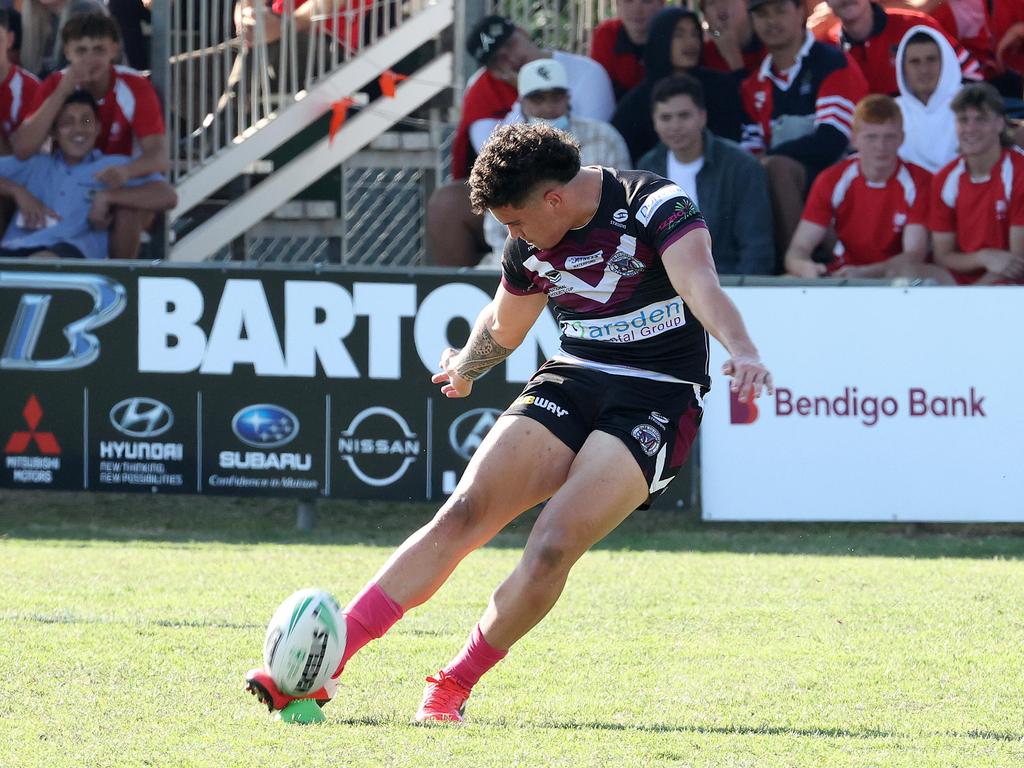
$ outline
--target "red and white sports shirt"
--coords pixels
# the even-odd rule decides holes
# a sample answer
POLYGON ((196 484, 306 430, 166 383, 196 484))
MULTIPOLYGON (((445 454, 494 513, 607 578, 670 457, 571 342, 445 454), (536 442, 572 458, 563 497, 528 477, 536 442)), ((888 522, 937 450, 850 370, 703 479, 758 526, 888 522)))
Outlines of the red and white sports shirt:
POLYGON ((834 225, 838 239, 835 250, 836 258, 829 266, 836 268, 845 265, 865 265, 880 262, 903 252, 903 231, 908 224, 928 225, 927 216, 931 175, 927 171, 915 165, 900 161, 892 175, 883 183, 869 182, 861 171, 859 159, 855 156, 829 167, 817 177, 808 196, 802 219, 824 227, 834 225))
POLYGON ((15 65, 10 65, 8 75, 0 85, 0 134, 9 141, 12 133, 16 130, 24 118, 28 113, 28 109, 34 100, 36 93, 40 86, 39 80, 31 73, 15 65))
MULTIPOLYGON (((130 156, 136 154, 136 144, 139 139, 152 135, 163 134, 165 129, 160 104, 155 89, 139 71, 116 64, 113 68, 109 90, 98 103, 101 130, 95 147, 105 154, 121 154, 130 156)), ((55 91, 63 76, 64 70, 53 73, 43 81, 37 92, 27 116, 35 112, 47 97, 55 91)))
MULTIPOLYGON (((972 179, 964 158, 958 157, 939 171, 933 179, 930 223, 932 232, 954 233, 956 237, 956 250, 965 253, 971 253, 987 248, 1008 250, 1010 226, 1024 226, 1024 151, 1017 146, 1004 150, 988 176, 982 179, 972 179)), ((973 273, 954 273, 958 281, 963 284, 975 282, 985 271, 979 270, 973 273)))

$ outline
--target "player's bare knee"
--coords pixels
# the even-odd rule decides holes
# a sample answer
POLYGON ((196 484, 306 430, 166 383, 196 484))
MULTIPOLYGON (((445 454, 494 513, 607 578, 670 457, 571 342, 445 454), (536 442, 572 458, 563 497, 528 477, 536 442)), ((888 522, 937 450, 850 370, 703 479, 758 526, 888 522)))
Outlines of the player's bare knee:
POLYGON ((537 543, 527 548, 525 559, 525 564, 531 581, 545 582, 560 574, 567 573, 578 557, 576 544, 563 532, 552 532, 541 537, 537 543))
POLYGON ((431 524, 435 531, 450 541, 457 541, 473 533, 484 516, 484 504, 478 495, 465 492, 455 492, 436 514, 431 524))

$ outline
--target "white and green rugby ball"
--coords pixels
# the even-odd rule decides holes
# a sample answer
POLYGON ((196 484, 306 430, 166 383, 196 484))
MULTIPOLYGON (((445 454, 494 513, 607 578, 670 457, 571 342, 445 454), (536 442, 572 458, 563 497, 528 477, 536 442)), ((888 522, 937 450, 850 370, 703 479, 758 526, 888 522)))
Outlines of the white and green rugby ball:
POLYGON ((325 684, 341 663, 346 641, 346 628, 344 618, 336 600, 324 590, 309 587, 291 594, 275 612, 268 625, 264 648, 264 663, 277 687, 290 696, 301 696, 315 691, 325 684))

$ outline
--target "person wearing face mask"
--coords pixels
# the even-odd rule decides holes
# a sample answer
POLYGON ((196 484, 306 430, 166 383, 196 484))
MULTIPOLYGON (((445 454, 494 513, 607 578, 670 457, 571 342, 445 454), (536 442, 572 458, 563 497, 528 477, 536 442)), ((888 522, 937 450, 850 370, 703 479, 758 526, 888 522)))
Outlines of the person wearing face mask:
POLYGON ((637 160, 658 143, 651 116, 651 94, 656 83, 669 75, 688 74, 700 81, 707 98, 708 129, 717 135, 736 141, 740 139, 743 113, 739 93, 739 79, 735 74, 713 71, 700 65, 703 45, 700 21, 695 12, 675 7, 669 7, 660 12, 652 21, 644 54, 646 71, 645 79, 621 100, 611 120, 612 124, 624 138, 633 158, 637 160))
MULTIPOLYGON (((520 100, 502 123, 546 124, 570 134, 578 142, 582 165, 601 166, 624 169, 630 166, 630 155, 623 138, 608 122, 575 116, 571 109, 568 76, 565 69, 558 61, 551 59, 539 59, 525 65, 520 69, 517 82, 520 100)), ((492 251, 479 262, 478 267, 499 268, 507 237, 507 229, 493 217, 485 214, 484 221, 485 238, 492 251)))
POLYGON ((483 18, 467 33, 466 51, 483 66, 470 79, 461 104, 461 118, 453 140, 451 173, 454 181, 437 188, 427 202, 426 228, 429 247, 424 264, 436 266, 475 266, 488 251, 483 229, 483 217, 471 211, 468 189, 465 184, 477 153, 490 134, 510 112, 517 99, 517 75, 523 66, 535 60, 558 61, 566 70, 573 109, 576 116, 604 120, 610 117, 615 107, 612 84, 603 67, 588 57, 560 51, 546 51, 535 44, 525 31, 506 18, 492 14, 483 18))
POLYGON ((933 174, 956 157, 958 150, 955 121, 950 105, 961 86, 961 72, 955 51, 940 32, 924 25, 910 28, 900 42, 896 56, 897 79, 900 95, 895 99, 902 113, 905 137, 899 152, 901 158, 921 166, 933 174))

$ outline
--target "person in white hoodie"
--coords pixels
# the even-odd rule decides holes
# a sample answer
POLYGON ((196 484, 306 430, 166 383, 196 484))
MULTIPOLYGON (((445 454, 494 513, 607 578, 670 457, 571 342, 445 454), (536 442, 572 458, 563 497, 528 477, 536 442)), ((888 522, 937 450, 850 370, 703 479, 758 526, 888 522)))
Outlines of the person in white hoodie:
POLYGON ((896 56, 896 73, 900 96, 896 98, 903 116, 905 139, 899 150, 900 158, 934 173, 957 156, 958 146, 954 115, 949 106, 961 87, 961 69, 954 50, 939 31, 920 24, 909 29, 899 43, 896 56))

